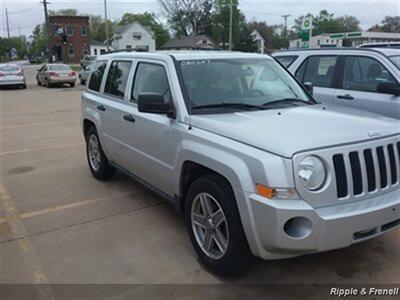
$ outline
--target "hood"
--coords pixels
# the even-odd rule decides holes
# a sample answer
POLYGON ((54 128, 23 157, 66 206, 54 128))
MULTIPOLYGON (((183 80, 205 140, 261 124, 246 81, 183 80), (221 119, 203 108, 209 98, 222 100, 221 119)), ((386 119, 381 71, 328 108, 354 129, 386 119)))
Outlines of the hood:
POLYGON ((199 128, 255 147, 288 158, 292 157, 295 153, 314 149, 359 142, 396 134, 400 133, 400 121, 358 110, 344 107, 323 105, 315 105, 290 108, 256 111, 251 111, 222 114, 191 115, 191 125, 195 128, 199 128))

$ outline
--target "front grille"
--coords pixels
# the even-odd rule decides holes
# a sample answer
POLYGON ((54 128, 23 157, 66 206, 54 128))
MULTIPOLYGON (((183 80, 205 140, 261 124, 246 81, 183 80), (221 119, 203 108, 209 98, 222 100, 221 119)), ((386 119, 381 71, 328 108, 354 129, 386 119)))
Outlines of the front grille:
POLYGON ((400 162, 400 141, 398 143, 363 149, 362 151, 354 151, 347 153, 334 154, 332 157, 336 182, 337 198, 345 198, 349 196, 356 196, 371 193, 381 189, 385 189, 392 185, 397 184, 399 180, 400 162))

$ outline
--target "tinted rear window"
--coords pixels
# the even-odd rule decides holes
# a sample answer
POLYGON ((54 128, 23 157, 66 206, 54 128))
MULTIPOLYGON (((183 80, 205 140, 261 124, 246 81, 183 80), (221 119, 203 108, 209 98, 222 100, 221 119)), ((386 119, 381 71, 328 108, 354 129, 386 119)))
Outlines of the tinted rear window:
POLYGON ((131 68, 132 62, 126 61, 113 61, 110 68, 108 75, 104 92, 108 94, 122 98, 124 97, 125 90, 128 78, 131 68))
POLYGON ((99 91, 107 63, 106 61, 98 61, 94 66, 92 74, 89 82, 88 89, 95 91, 99 91))

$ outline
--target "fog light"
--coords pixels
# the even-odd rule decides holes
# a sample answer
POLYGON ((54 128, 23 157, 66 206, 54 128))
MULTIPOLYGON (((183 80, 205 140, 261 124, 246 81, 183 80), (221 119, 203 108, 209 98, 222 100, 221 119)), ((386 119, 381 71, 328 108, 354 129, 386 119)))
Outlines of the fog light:
POLYGON ((284 225, 284 232, 289 236, 293 238, 300 239, 307 237, 312 231, 312 224, 310 220, 304 217, 296 217, 289 219, 284 225))

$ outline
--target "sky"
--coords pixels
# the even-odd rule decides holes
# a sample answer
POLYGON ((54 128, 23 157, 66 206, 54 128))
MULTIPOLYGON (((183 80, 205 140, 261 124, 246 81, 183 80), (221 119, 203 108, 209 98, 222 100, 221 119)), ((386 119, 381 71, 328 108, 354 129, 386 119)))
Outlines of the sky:
MULTIPOLYGON (((296 18, 309 12, 316 14, 322 9, 326 9, 337 16, 348 15, 354 15, 360 20, 362 29, 367 29, 376 24, 380 23, 386 15, 395 16, 400 15, 400 0, 323 0, 308 0, 304 1, 298 0, 239 0, 239 7, 245 15, 247 21, 266 21, 268 25, 279 24, 283 24, 283 20, 282 15, 289 14, 288 23, 289 27, 293 25, 296 18)), ((5 38, 7 34, 5 10, 8 9, 11 36, 17 36, 21 34, 29 36, 36 25, 44 21, 43 5, 39 2, 42 0, 0 0, 1 19, 0 26, 0 35, 5 38)), ((110 19, 116 20, 122 17, 125 12, 140 13, 147 11, 155 13, 158 19, 165 23, 165 19, 158 4, 157 0, 107 0, 108 11, 110 19)), ((52 10, 75 8, 82 14, 104 15, 103 0, 47 0, 51 3, 47 6, 52 10)))

